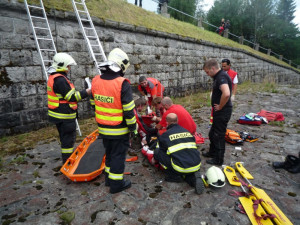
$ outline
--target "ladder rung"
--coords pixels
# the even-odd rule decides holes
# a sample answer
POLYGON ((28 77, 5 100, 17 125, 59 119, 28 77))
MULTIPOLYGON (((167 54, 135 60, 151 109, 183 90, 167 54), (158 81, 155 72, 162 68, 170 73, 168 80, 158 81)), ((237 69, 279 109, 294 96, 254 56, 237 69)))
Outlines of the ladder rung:
POLYGON ((89 45, 92 47, 98 47, 100 45, 89 45))
POLYGON ((80 18, 82 21, 85 21, 88 22, 86 21, 90 22, 92 20, 80 18))
POLYGON ((52 39, 48 38, 41 38, 37 37, 38 40, 47 40, 52 41, 52 39))
POLYGON ((54 60, 49 60, 43 59, 44 62, 52 62, 54 60))
POLYGON ((48 28, 38 27, 34 27, 34 29, 37 29, 48 30, 48 28))
POLYGON ((48 51, 55 52, 55 50, 51 49, 39 49, 42 51, 48 51))
POLYGON ((85 29, 93 30, 93 28, 87 27, 82 27, 85 29))
POLYGON ((79 4, 83 5, 83 3, 82 2, 78 2, 74 1, 75 4, 79 4))
POLYGON ((95 36, 87 36, 85 37, 92 38, 98 38, 95 36))
POLYGON ((38 6, 30 5, 27 6, 33 8, 42 9, 43 11, 43 8, 38 6))
POLYGON ((77 11, 79 12, 88 14, 87 13, 86 11, 78 10, 77 11))
POLYGON ((45 20, 47 19, 43 17, 31 16, 31 18, 40 19, 44 19, 45 20))

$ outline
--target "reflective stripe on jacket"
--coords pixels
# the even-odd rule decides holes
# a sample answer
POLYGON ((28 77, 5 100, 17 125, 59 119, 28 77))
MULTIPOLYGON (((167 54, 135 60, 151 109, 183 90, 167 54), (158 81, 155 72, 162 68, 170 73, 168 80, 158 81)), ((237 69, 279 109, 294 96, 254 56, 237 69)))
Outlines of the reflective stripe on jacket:
POLYGON ((70 108, 71 108, 74 110, 78 109, 77 108, 77 102, 69 102, 69 101, 73 94, 75 94, 75 96, 78 101, 82 99, 81 98, 80 93, 75 91, 75 87, 74 86, 64 75, 60 74, 55 74, 49 76, 47 84, 48 106, 49 109, 55 109, 59 107, 59 104, 69 104, 70 108), (69 85, 70 85, 71 89, 64 98, 60 93, 55 93, 53 88, 54 84, 54 80, 56 77, 60 77, 60 76, 65 78, 69 85))
POLYGON ((200 154, 198 150, 196 145, 194 136, 184 128, 177 124, 173 124, 169 126, 167 131, 159 137, 159 149, 167 153, 171 158, 171 163, 174 170, 181 173, 192 173, 198 171, 200 168, 201 163, 200 154))

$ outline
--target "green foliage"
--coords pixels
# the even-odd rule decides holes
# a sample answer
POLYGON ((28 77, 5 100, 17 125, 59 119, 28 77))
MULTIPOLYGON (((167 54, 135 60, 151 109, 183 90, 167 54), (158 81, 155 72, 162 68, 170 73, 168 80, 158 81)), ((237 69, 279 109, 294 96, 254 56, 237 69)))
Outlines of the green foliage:
MULTIPOLYGON (((170 0, 169 5, 169 6, 187 14, 193 16, 195 16, 197 5, 197 0, 184 0, 186 1, 178 0, 170 0)), ((168 11, 172 17, 181 21, 183 21, 191 23, 195 23, 195 19, 176 11, 171 9, 168 10, 168 11)))

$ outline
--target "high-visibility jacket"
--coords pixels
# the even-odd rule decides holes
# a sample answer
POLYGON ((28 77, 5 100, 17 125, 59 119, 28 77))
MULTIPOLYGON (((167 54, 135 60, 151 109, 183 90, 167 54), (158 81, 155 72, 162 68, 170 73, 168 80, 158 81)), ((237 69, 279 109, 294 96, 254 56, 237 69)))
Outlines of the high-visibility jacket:
POLYGON ((192 173, 198 171, 200 168, 201 163, 200 154, 198 150, 196 145, 194 136, 187 130, 177 124, 171 124, 168 128, 166 132, 159 136, 159 150, 164 152, 171 157, 171 163, 174 170, 181 173, 192 173))
POLYGON ((155 95, 157 97, 163 97, 164 87, 157 79, 153 78, 147 78, 148 84, 146 88, 145 88, 140 85, 138 85, 138 89, 141 91, 147 92, 144 94, 150 94, 151 96, 155 95))
POLYGON ((105 136, 113 136, 115 137, 124 135, 129 133, 128 126, 136 124, 136 118, 132 112, 132 118, 125 118, 126 123, 124 123, 124 111, 133 111, 135 105, 133 100, 125 105, 122 104, 121 97, 122 85, 125 80, 130 83, 129 80, 122 77, 117 77, 111 80, 102 79, 100 75, 97 75, 92 81, 92 93, 94 101, 95 107, 95 116, 98 126, 99 133, 105 136))
POLYGON ((227 72, 227 73, 230 77, 233 83, 234 78, 237 76, 237 72, 231 69, 230 68, 227 72))
POLYGON ((59 73, 55 74, 53 74, 49 76, 47 84, 48 105, 48 115, 55 118, 60 119, 75 119, 76 117, 76 112, 70 114, 60 113, 55 112, 52 110, 59 108, 60 104, 68 104, 70 108, 74 110, 74 112, 77 108, 77 102, 72 102, 68 100, 71 99, 71 98, 73 94, 78 95, 77 97, 76 95, 76 99, 81 100, 80 92, 76 92, 75 87, 65 76, 59 73), (66 96, 62 96, 61 94, 57 93, 54 92, 54 87, 53 89, 54 83, 54 79, 58 77, 64 77, 68 83, 70 85, 71 89, 67 94, 66 96))

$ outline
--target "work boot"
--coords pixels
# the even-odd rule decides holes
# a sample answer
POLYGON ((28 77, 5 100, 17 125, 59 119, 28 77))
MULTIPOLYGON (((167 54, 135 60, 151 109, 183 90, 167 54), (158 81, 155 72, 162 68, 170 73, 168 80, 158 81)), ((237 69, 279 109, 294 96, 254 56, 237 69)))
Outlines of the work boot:
POLYGON ((209 164, 221 166, 223 163, 223 161, 222 160, 218 160, 214 158, 213 158, 209 160, 206 160, 206 163, 209 164))
POLYGON ((195 192, 198 194, 202 194, 204 190, 204 183, 201 177, 201 175, 200 171, 198 171, 194 173, 195 179, 195 192))
POLYGON ((195 187, 196 179, 194 172, 193 174, 189 174, 184 176, 184 180, 192 187, 195 187))
POLYGON ((72 154, 73 153, 62 153, 62 159, 64 165, 65 163, 72 154))
POLYGON ((207 151, 209 152, 203 152, 202 154, 204 157, 213 158, 214 156, 211 152, 207 151))
POLYGON ((274 162, 273 161, 272 166, 276 169, 284 168, 285 166, 285 162, 274 162))
POLYGON ((131 181, 129 180, 122 180, 121 182, 117 181, 113 181, 114 183, 117 182, 121 184, 118 186, 115 185, 117 184, 112 185, 111 183, 113 182, 110 182, 110 189, 110 193, 113 194, 120 192, 127 189, 131 187, 131 181))

